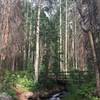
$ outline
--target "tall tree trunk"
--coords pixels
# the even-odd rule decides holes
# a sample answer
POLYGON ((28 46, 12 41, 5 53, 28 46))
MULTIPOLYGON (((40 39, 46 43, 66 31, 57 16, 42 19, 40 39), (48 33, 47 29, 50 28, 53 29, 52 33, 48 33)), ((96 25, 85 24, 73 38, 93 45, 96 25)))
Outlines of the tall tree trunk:
POLYGON ((93 40, 93 36, 91 32, 90 31, 88 32, 90 41, 93 54, 94 60, 94 64, 96 77, 96 91, 98 96, 100 97, 100 77, 99 66, 97 62, 97 57, 95 47, 95 42, 93 40))
POLYGON ((75 18, 74 23, 75 21, 75 38, 74 36, 75 40, 75 69, 79 69, 78 68, 77 55, 77 43, 78 45, 77 41, 77 37, 76 39, 77 35, 77 20, 76 9, 76 5, 74 11, 75 9, 75 18))
POLYGON ((64 68, 63 63, 62 61, 63 59, 62 55, 63 56, 62 52, 63 54, 62 48, 63 44, 62 43, 62 8, 61 10, 62 6, 61 8, 62 2, 62 0, 60 0, 60 14, 59 23, 60 21, 59 29, 60 27, 59 36, 59 46, 60 46, 59 50, 60 62, 60 71, 63 71, 63 66, 64 68))
POLYGON ((67 36, 68 32, 67 26, 68 24, 68 19, 67 21, 68 17, 67 12, 68 14, 67 9, 68 3, 67 5, 67 0, 66 1, 66 23, 65 27, 66 25, 65 30, 65 70, 67 73, 68 69, 68 58, 67 60, 68 56, 67 58, 68 54, 68 34, 67 36))
POLYGON ((26 39, 25 52, 25 67, 27 67, 28 63, 29 51, 29 16, 28 18, 29 14, 29 3, 27 3, 27 1, 28 0, 24 1, 26 8, 26 18, 25 27, 26 39))
POLYGON ((41 0, 38 0, 38 7, 37 20, 36 33, 36 49, 35 60, 34 64, 35 74, 35 81, 36 83, 39 79, 39 64, 40 52, 39 53, 40 49, 40 43, 39 38, 40 40, 40 33, 39 35, 40 31, 40 18, 41 8, 40 3, 41 5, 41 0))
MULTIPOLYGON (((30 27, 29 38, 30 42, 29 47, 29 55, 30 53, 29 57, 32 62, 32 49, 31 51, 32 43, 32 33, 33 35, 32 29, 33 25, 32 27, 33 24, 32 19, 32 14, 33 12, 32 11, 33 7, 32 9, 32 5, 31 3, 30 12, 30 17, 31 15, 30 20, 30 27)), ((32 3, 32 0, 31 1, 32 3)))
POLYGON ((13 67, 15 67, 14 63, 9 63, 11 62, 15 62, 14 60, 17 56, 21 56, 17 54, 21 53, 20 52, 20 47, 22 47, 24 35, 22 31, 23 29, 22 30, 22 25, 23 17, 21 11, 21 4, 20 0, 1 0, 1 2, 0 2, 2 5, 2 12, 0 16, 1 16, 0 27, 0 32, 2 33, 0 47, 1 47, 0 54, 5 62, 5 67, 7 67, 8 69, 8 65, 7 64, 11 64, 9 66, 11 66, 10 70, 11 69, 15 70, 13 69, 16 69, 13 67))

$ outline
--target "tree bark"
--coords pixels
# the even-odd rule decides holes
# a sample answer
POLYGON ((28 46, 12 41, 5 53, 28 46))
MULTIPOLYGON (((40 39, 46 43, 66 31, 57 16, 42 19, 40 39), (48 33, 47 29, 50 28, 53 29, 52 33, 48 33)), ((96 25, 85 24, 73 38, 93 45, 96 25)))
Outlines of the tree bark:
POLYGON ((93 36, 91 32, 90 31, 88 32, 91 46, 93 54, 94 60, 94 65, 96 77, 96 91, 98 96, 100 97, 100 77, 99 66, 97 62, 97 57, 95 47, 95 42, 93 40, 93 36))
POLYGON ((68 3, 67 5, 67 0, 66 1, 66 21, 65 34, 65 70, 67 74, 68 68, 68 34, 67 36, 68 32, 67 26, 68 24, 68 20, 67 9, 68 3))
POLYGON ((40 40, 40 33, 39 35, 40 31, 40 18, 41 8, 40 3, 41 5, 41 0, 38 0, 38 9, 37 20, 36 33, 36 52, 34 65, 35 73, 35 82, 38 82, 39 78, 39 65, 40 51, 40 43, 39 38, 40 40))
POLYGON ((60 14, 59 23, 60 21, 59 29, 60 27, 59 36, 59 47, 60 45, 59 50, 59 55, 60 61, 59 59, 60 63, 60 71, 63 71, 63 66, 64 68, 63 61, 63 50, 62 52, 63 47, 61 46, 63 46, 62 41, 62 8, 61 10, 62 6, 62 0, 60 0, 60 14))

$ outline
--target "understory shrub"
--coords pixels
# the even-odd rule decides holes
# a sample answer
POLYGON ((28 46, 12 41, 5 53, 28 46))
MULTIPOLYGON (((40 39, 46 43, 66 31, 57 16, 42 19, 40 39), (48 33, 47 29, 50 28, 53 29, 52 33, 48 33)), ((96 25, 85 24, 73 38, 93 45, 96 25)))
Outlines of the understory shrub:
POLYGON ((67 100, 99 100, 97 98, 93 96, 93 94, 95 90, 96 86, 95 81, 96 83, 95 78, 95 77, 94 73, 82 72, 81 72, 77 70, 73 70, 75 71, 71 71, 69 77, 70 86, 68 87, 69 91, 69 95, 70 93, 69 98, 71 98, 67 100))
POLYGON ((40 74, 40 78, 39 82, 34 82, 34 72, 33 72, 29 70, 25 71, 21 71, 13 72, 7 70, 2 74, 4 75, 1 83, 0 84, 0 92, 5 92, 13 96, 14 96, 16 95, 15 88, 20 89, 17 91, 38 91, 42 89, 48 87, 46 88, 50 88, 53 87, 54 83, 54 81, 52 80, 47 79, 49 80, 47 80, 46 76, 46 72, 45 67, 42 66, 42 68, 40 74))
POLYGON ((10 94, 11 95, 15 95, 16 93, 13 88, 13 87, 16 88, 20 88, 20 91, 33 91, 35 89, 36 91, 36 86, 35 88, 36 84, 34 84, 34 78, 33 73, 31 73, 27 71, 19 71, 17 72, 5 71, 5 73, 3 77, 1 88, 0 87, 1 92, 5 92, 10 94))
POLYGON ((43 89, 48 88, 49 89, 53 87, 56 82, 55 80, 52 80, 48 78, 48 69, 45 65, 41 65, 40 69, 40 73, 39 78, 40 89, 43 89))

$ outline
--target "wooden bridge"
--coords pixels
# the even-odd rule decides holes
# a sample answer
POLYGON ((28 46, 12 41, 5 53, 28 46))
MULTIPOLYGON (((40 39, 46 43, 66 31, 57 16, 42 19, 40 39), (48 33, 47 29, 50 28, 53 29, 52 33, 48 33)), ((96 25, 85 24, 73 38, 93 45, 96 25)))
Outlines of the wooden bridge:
POLYGON ((68 74, 65 72, 59 72, 58 74, 52 73, 54 72, 49 72, 48 77, 52 79, 65 80, 67 80, 68 74))
MULTIPOLYGON (((85 83, 86 81, 86 80, 88 73, 92 75, 91 76, 95 75, 93 71, 89 72, 90 71, 72 71, 74 72, 70 71, 68 72, 61 72, 54 74, 56 73, 50 72, 49 71, 48 77, 53 80, 57 80, 65 82, 71 82, 79 84, 85 83)), ((91 78, 90 79, 91 81, 91 78)))

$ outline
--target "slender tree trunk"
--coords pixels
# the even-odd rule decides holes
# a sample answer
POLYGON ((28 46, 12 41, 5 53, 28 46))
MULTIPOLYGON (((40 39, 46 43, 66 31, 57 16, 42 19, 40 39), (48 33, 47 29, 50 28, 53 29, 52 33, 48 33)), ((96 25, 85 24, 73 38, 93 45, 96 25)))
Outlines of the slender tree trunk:
POLYGON ((63 56, 62 52, 63 54, 62 48, 62 44, 63 46, 62 41, 62 11, 61 7, 62 3, 62 0, 60 0, 60 14, 59 23, 60 21, 59 29, 60 27, 59 36, 59 43, 60 47, 59 50, 60 62, 60 71, 63 71, 63 66, 64 68, 63 64, 62 59, 63 61, 63 57, 61 56, 63 56))
POLYGON ((13 57, 12 62, 12 70, 14 73, 15 69, 15 57, 13 57))
MULTIPOLYGON (((73 34, 72 37, 72 43, 73 55, 73 69, 75 66, 75 29, 74 31, 75 27, 74 24, 76 23, 73 23, 73 27, 74 27, 72 34, 73 34)), ((73 22, 74 22, 74 21, 73 20, 73 22)))
POLYGON ((67 21, 68 17, 67 12, 68 14, 67 9, 68 3, 67 5, 67 0, 66 1, 66 22, 65 35, 65 70, 67 73, 68 69, 68 58, 67 60, 68 56, 67 58, 68 54, 68 34, 67 36, 68 32, 67 26, 68 24, 68 19, 67 21))
POLYGON ((40 49, 40 40, 39 42, 40 37, 39 32, 40 34, 40 16, 41 8, 40 3, 41 5, 41 0, 38 0, 38 9, 37 20, 36 33, 36 50, 35 61, 34 65, 35 73, 35 81, 36 83, 39 79, 39 64, 40 52, 39 53, 40 49))
MULTIPOLYGON (((30 20, 29 24, 30 22, 29 31, 29 60, 33 61, 32 60, 32 52, 31 48, 32 44, 32 32, 33 34, 32 30, 32 26, 33 28, 32 24, 33 26, 32 15, 32 8, 33 10, 32 5, 31 3, 30 8, 30 20)), ((32 3, 32 0, 31 1, 32 3)))
POLYGON ((27 0, 25 2, 26 10, 27 8, 26 17, 26 45, 25 50, 26 48, 26 52, 25 57, 26 55, 25 60, 25 67, 27 67, 29 54, 29 26, 28 21, 29 23, 29 16, 28 18, 29 14, 29 6, 27 2, 27 0))
MULTIPOLYGON (((75 69, 78 69, 77 56, 77 37, 76 39, 77 35, 77 18, 76 13, 75 14, 75 38, 74 36, 75 40, 75 69)), ((76 5, 75 7, 75 12, 76 12, 76 5)))
POLYGON ((96 91, 98 96, 100 97, 100 77, 99 66, 97 62, 97 57, 95 48, 95 44, 93 40, 93 36, 91 32, 90 31, 88 32, 90 41, 93 54, 94 60, 94 64, 96 77, 96 91))

